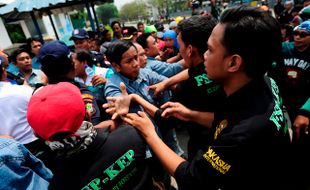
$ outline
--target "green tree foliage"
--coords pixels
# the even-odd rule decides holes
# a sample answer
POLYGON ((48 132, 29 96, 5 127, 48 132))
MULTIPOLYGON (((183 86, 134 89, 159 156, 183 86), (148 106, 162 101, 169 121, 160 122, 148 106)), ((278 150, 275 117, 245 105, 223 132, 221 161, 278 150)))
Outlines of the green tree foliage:
POLYGON ((113 18, 117 18, 119 17, 117 7, 112 3, 106 3, 97 7, 96 12, 98 16, 98 19, 104 24, 109 24, 110 19, 113 18))
POLYGON ((153 6, 157 8, 159 13, 161 14, 164 13, 167 8, 167 2, 169 6, 170 3, 171 5, 171 0, 147 0, 148 3, 153 6))
POLYGON ((26 38, 24 34, 20 25, 18 24, 8 24, 6 25, 5 25, 10 38, 13 44, 14 43, 24 43, 26 40, 26 38))
POLYGON ((148 0, 148 3, 158 8, 164 8, 164 7, 166 4, 167 0, 148 0))
POLYGON ((148 10, 145 3, 142 1, 134 1, 134 2, 123 5, 120 11, 120 17, 121 19, 126 21, 131 20, 135 20, 139 19, 139 20, 143 19, 143 20, 148 18, 148 10))

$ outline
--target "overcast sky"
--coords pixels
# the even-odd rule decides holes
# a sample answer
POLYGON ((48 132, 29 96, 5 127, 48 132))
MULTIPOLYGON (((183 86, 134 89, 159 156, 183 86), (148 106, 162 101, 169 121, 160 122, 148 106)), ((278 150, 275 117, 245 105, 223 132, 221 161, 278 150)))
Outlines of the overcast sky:
POLYGON ((114 0, 114 3, 115 5, 118 9, 119 11, 122 6, 123 5, 127 3, 134 1, 132 0, 114 0))

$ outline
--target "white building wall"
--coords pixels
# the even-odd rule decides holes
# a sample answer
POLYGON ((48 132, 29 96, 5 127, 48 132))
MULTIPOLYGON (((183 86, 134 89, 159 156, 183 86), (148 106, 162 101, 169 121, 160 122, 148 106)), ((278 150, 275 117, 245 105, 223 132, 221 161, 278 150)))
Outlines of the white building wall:
POLYGON ((26 38, 30 38, 31 36, 31 35, 26 24, 24 20, 21 20, 20 23, 22 29, 26 38))
POLYGON ((12 43, 5 27, 3 23, 2 18, 0 18, 0 35, 1 33, 0 38, 0 48, 3 49, 4 49, 12 45, 12 43))
POLYGON ((47 32, 47 35, 50 36, 55 36, 52 25, 48 16, 43 16, 42 19, 44 25, 47 32))

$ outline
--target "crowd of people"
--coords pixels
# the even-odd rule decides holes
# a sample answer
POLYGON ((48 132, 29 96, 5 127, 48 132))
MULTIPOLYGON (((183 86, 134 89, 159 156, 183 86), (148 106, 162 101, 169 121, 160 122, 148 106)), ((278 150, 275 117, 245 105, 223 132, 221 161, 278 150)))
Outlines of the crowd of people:
POLYGON ((32 38, 10 55, 0 50, 0 142, 1 178, 0 189, 112 189, 171 190, 176 189, 310 189, 308 162, 310 158, 308 153, 310 142, 309 131, 310 103, 310 9, 305 0, 305 7, 300 9, 297 25, 292 19, 286 19, 292 8, 287 8, 292 1, 287 1, 282 9, 280 0, 275 9, 276 17, 260 7, 240 6, 229 8, 215 18, 210 15, 196 15, 170 24, 166 29, 163 24, 147 25, 141 22, 136 27, 122 26, 117 20, 111 23, 112 33, 105 29, 90 33, 81 28, 73 30, 70 40, 74 40, 74 48, 58 40, 47 42, 32 38), (186 151, 181 148, 176 133, 176 128, 187 128, 189 138, 186 151), (290 33, 283 33, 283 23, 294 27, 290 33), (177 187, 171 185, 172 176, 176 181, 177 187))

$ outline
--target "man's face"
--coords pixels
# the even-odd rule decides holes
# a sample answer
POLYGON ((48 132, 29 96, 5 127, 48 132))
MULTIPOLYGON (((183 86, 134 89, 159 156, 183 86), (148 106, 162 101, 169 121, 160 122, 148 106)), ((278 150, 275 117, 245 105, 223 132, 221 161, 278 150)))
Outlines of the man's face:
POLYGON ((294 38, 295 46, 297 49, 306 49, 310 44, 310 36, 309 32, 308 32, 305 30, 295 30, 293 33, 294 38))
POLYGON ((109 32, 107 32, 104 37, 105 40, 109 42, 112 40, 112 34, 109 32))
POLYGON ((80 49, 89 50, 90 47, 88 39, 74 39, 75 47, 76 49, 80 49))
POLYGON ((90 50, 93 51, 100 52, 100 47, 96 42, 95 40, 91 40, 89 44, 90 50))
POLYGON ((122 30, 120 26, 118 25, 120 24, 114 24, 113 28, 112 28, 114 33, 116 34, 114 35, 121 35, 122 30))
POLYGON ((157 57, 155 56, 159 55, 159 51, 156 40, 153 36, 149 36, 147 39, 147 55, 150 57, 157 57))
POLYGON ((77 58, 76 53, 75 53, 73 54, 72 55, 72 61, 74 65, 75 71, 75 76, 82 78, 85 74, 85 65, 84 63, 79 61, 77 58))
POLYGON ((174 39, 167 37, 165 40, 165 46, 169 48, 173 48, 174 46, 174 39))
POLYGON ((32 41, 31 44, 31 51, 36 57, 39 53, 39 51, 42 46, 41 42, 37 41, 32 41))
POLYGON ((134 80, 138 77, 139 73, 140 67, 138 59, 138 54, 136 49, 132 46, 122 55, 122 59, 119 65, 117 64, 113 64, 117 72, 118 72, 124 76, 132 80, 134 80))
POLYGON ((145 53, 145 51, 142 46, 136 43, 135 42, 136 49, 137 47, 138 55, 138 59, 140 67, 143 68, 146 66, 147 62, 147 57, 145 53))
POLYGON ((177 37, 177 39, 179 46, 179 52, 184 60, 186 65, 189 67, 192 67, 193 66, 192 63, 190 56, 189 50, 187 45, 186 45, 182 39, 182 36, 180 32, 177 37))
POLYGON ((138 31, 143 33, 144 31, 144 25, 142 24, 138 26, 138 31))
POLYGON ((16 65, 21 71, 28 72, 32 70, 32 60, 29 54, 25 52, 23 52, 18 55, 17 54, 16 61, 16 65))
POLYGON ((213 30, 211 35, 208 41, 208 50, 205 52, 204 57, 205 62, 204 63, 209 78, 217 82, 221 83, 225 78, 227 73, 226 70, 226 66, 228 62, 229 61, 230 61, 226 55, 226 48, 222 45, 221 40, 223 36, 225 27, 226 26, 222 24, 218 24, 213 30))

